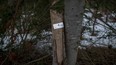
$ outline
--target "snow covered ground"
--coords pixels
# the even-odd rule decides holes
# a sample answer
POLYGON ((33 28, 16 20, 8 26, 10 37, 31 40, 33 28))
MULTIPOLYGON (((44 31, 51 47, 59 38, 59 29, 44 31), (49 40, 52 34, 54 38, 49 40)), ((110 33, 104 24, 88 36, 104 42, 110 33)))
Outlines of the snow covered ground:
MULTIPOLYGON (((86 27, 86 28, 83 33, 83 38, 84 38, 81 42, 82 45, 87 45, 102 46, 106 46, 111 45, 116 48, 116 34, 112 32, 112 30, 105 24, 101 21, 97 19, 95 25, 94 24, 93 22, 94 18, 93 20, 89 20, 85 18, 84 18, 83 22, 83 26, 86 27), (93 24, 94 26, 94 28, 95 32, 93 32, 97 35, 92 36, 91 34, 93 33, 91 33, 93 30, 93 24)), ((108 24, 114 28, 115 30, 116 28, 116 23, 108 22, 108 24)), ((84 14, 88 16, 88 17, 92 17, 92 15, 93 14, 89 13, 84 14)), ((104 17, 106 16, 102 17, 104 21, 104 17)))

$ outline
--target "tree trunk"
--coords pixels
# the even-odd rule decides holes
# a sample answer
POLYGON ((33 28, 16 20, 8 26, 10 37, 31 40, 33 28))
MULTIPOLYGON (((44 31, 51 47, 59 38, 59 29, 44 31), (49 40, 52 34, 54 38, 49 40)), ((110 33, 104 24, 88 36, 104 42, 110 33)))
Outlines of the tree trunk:
POLYGON ((65 0, 64 3, 65 1, 64 6, 65 4, 64 11, 65 9, 64 14, 65 29, 66 33, 65 32, 66 36, 66 65, 76 65, 77 59, 77 48, 80 40, 80 36, 82 25, 82 23, 81 25, 83 17, 82 14, 84 10, 84 0, 65 0))
MULTIPOLYGON (((64 33, 63 29, 64 29, 61 24, 58 25, 61 25, 61 28, 57 28, 57 24, 59 23, 63 23, 63 17, 62 13, 59 13, 55 10, 51 9, 50 12, 51 19, 52 25, 52 29, 53 37, 52 35, 53 39, 53 65, 62 65, 63 64, 64 54, 64 33), (54 26, 56 23, 56 29, 54 26)), ((52 5, 56 3, 58 0, 54 0, 52 4, 52 5)))

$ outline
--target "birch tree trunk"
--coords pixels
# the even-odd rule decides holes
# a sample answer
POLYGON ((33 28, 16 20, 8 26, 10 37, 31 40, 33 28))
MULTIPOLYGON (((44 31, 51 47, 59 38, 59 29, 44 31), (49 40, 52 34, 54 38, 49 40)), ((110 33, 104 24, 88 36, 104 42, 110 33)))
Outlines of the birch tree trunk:
POLYGON ((84 0, 64 0, 65 3, 63 4, 65 5, 64 9, 65 11, 64 12, 64 16, 65 28, 66 34, 65 32, 66 38, 66 57, 67 61, 66 59, 67 64, 65 65, 76 65, 77 59, 77 50, 78 44, 80 40, 80 36, 82 25, 82 23, 81 25, 83 17, 82 14, 84 10, 84 0))

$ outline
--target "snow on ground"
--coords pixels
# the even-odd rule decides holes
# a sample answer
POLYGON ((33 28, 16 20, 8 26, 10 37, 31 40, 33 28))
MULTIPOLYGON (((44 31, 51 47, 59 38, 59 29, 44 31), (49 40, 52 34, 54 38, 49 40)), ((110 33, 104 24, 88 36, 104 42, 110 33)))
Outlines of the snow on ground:
MULTIPOLYGON (((116 35, 114 36, 109 36, 109 37, 107 36, 112 34, 112 32, 107 25, 102 22, 99 20, 97 20, 97 21, 94 28, 95 28, 95 33, 98 35, 94 36, 91 36, 92 28, 93 30, 93 25, 92 21, 88 21, 90 20, 84 18, 83 22, 83 26, 87 27, 88 29, 85 30, 83 34, 83 36, 85 39, 81 41, 81 44, 84 45, 89 45, 93 44, 97 46, 106 46, 111 44, 113 47, 116 47, 116 35)), ((116 23, 108 22, 108 24, 112 26, 112 27, 116 29, 116 23)), ((93 14, 88 13, 90 14, 87 13, 86 15, 89 17, 93 16, 91 15, 93 14)))

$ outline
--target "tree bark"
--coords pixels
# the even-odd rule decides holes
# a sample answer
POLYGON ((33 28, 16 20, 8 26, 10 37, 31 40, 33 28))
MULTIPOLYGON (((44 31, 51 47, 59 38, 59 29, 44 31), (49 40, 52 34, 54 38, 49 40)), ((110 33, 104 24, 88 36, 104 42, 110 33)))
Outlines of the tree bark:
MULTIPOLYGON (((54 29, 54 26, 53 28, 52 26, 53 37, 52 35, 53 39, 53 65, 62 65, 64 56, 63 57, 64 53, 64 35, 63 28, 59 29, 54 29)), ((52 25, 53 26, 53 25, 58 23, 63 22, 62 14, 59 13, 54 10, 50 10, 51 17, 52 25)))
POLYGON ((77 49, 80 39, 80 35, 81 37, 80 32, 81 34, 82 23, 81 25, 83 18, 82 14, 84 10, 84 0, 64 0, 64 6, 65 4, 64 11, 64 18, 65 26, 65 30, 66 34, 65 32, 66 36, 66 65, 76 65, 77 59, 77 49))
MULTIPOLYGON (((59 23, 63 23, 63 14, 62 13, 58 13, 56 10, 51 9, 50 12, 51 20, 52 24, 52 30, 53 36, 52 34, 53 40, 53 65, 63 65, 64 55, 64 30, 63 32, 64 28, 54 29, 54 26, 53 25, 59 23)), ((53 5, 58 1, 60 0, 55 0, 52 2, 52 6, 53 5)))

